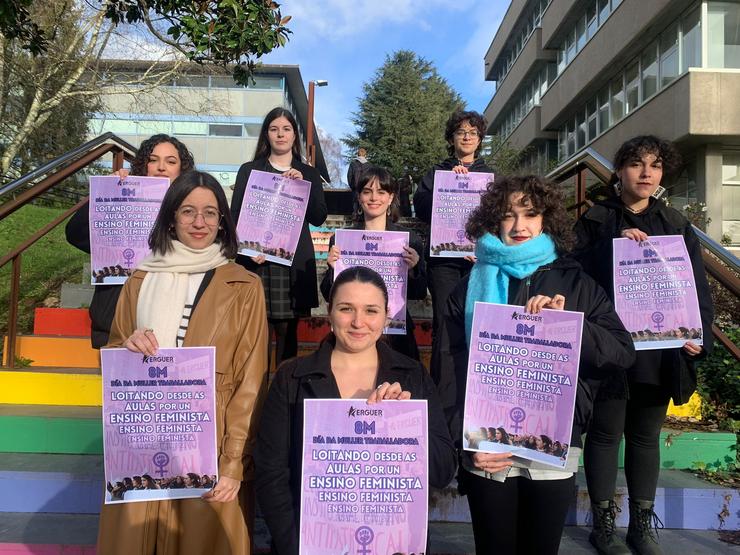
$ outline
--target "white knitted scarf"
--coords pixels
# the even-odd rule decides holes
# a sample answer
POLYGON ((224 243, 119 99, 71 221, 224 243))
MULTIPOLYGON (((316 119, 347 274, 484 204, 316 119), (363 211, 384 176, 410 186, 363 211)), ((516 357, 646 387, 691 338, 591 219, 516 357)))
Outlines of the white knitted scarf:
POLYGON ((229 261, 222 255, 220 243, 214 243, 203 249, 193 249, 174 239, 171 250, 166 254, 149 255, 136 268, 147 272, 142 284, 137 303, 137 329, 153 329, 160 348, 176 348, 176 339, 188 294, 189 274, 202 273, 225 264, 229 261))

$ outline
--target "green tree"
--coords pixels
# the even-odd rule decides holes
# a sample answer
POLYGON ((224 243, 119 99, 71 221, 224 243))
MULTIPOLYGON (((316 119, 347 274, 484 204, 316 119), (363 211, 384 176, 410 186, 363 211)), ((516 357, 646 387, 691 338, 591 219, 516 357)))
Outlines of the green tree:
POLYGON ((360 147, 365 147, 372 162, 386 167, 397 177, 410 175, 417 183, 434 164, 447 157, 447 144, 444 138, 445 122, 453 111, 464 106, 462 99, 438 73, 433 64, 418 56, 413 51, 403 50, 386 57, 385 63, 377 70, 373 80, 363 85, 363 97, 359 99, 359 107, 352 120, 357 130, 356 134, 345 136, 343 141, 353 153, 360 147))

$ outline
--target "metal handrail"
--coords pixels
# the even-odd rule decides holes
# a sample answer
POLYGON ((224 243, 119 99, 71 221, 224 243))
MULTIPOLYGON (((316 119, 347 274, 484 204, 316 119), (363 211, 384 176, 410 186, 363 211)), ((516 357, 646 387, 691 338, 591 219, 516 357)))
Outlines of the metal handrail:
POLYGON ((725 264, 735 271, 740 273, 740 259, 722 245, 710 237, 703 231, 694 225, 693 228, 704 248, 719 259, 725 264))
POLYGON ((0 188, 0 197, 12 192, 21 187, 33 182, 39 178, 68 163, 89 152, 100 145, 113 143, 118 145, 123 151, 131 157, 135 156, 137 149, 132 145, 111 132, 107 132, 65 153, 41 166, 35 170, 15 180, 0 188))
POLYGON ((577 169, 580 166, 585 166, 601 178, 604 183, 608 183, 613 173, 613 168, 609 160, 604 157, 599 153, 591 148, 587 147, 549 172, 546 177, 549 179, 555 179, 577 169))

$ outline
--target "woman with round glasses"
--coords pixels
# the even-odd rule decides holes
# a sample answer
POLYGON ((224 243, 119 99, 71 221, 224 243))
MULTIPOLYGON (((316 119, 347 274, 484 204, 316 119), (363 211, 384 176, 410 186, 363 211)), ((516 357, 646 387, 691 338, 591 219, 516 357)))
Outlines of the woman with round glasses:
MULTIPOLYGON (((462 111, 458 110, 451 115, 446 124, 445 137, 448 144, 449 157, 432 168, 424 177, 413 198, 416 216, 427 224, 431 224, 434 183, 435 172, 439 170, 461 173, 475 172, 488 173, 493 172, 479 156, 486 127, 486 121, 482 115, 474 111, 462 111)), ((446 258, 430 257, 427 251, 427 281, 432 298, 433 318, 433 338, 437 336, 442 320, 443 309, 452 290, 460 280, 469 273, 473 263, 473 257, 459 258, 446 258)))
POLYGON ((213 554, 250 553, 249 527, 253 519, 254 503, 244 491, 250 491, 254 477, 252 454, 267 367, 267 330, 263 289, 258 277, 230 261, 237 252, 236 232, 222 187, 210 174, 192 171, 178 177, 167 192, 148 241, 153 254, 143 260, 124 286, 116 311, 108 347, 120 347, 151 356, 160 348, 210 346, 216 347, 215 390, 219 478, 215 486, 200 498, 168 501, 150 501, 102 506, 97 552, 109 554, 151 554, 206 553, 213 554))
POLYGON ((294 258, 290 267, 266 261, 264 256, 251 257, 239 256, 236 262, 260 276, 264 287, 267 304, 267 316, 276 338, 275 365, 279 365, 282 361, 297 356, 297 331, 299 318, 309 316, 311 309, 318 306, 317 275, 315 256, 309 225, 320 226, 326 219, 328 212, 319 172, 314 168, 302 162, 298 126, 292 112, 278 106, 265 115, 253 160, 242 165, 238 172, 231 207, 233 219, 237 223, 249 176, 253 170, 276 173, 292 179, 304 179, 312 183, 304 220, 294 258))

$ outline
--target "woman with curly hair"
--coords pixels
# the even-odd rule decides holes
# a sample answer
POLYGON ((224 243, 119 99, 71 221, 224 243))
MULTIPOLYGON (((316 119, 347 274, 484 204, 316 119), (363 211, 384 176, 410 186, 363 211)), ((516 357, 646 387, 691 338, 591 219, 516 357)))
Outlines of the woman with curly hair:
POLYGON ((573 241, 562 192, 553 184, 538 176, 498 177, 482 196, 480 206, 471 213, 465 230, 469 238, 476 241, 476 263, 468 276, 456 286, 448 300, 432 372, 446 412, 453 439, 460 443, 473 309, 476 301, 524 306, 526 312, 539 313, 543 308, 584 312, 584 321, 577 391, 571 438, 573 448, 566 467, 562 471, 536 462, 513 459, 511 453, 462 452, 458 481, 460 492, 468 496, 477 553, 557 553, 569 505, 574 495, 575 477, 580 451, 580 438, 589 420, 591 391, 602 378, 617 370, 629 367, 634 360, 634 348, 607 295, 596 282, 585 274, 577 263, 563 256, 573 241))
MULTIPOLYGON (((482 115, 474 111, 457 110, 451 115, 446 124, 445 131, 445 139, 448 144, 448 158, 433 167, 423 178, 413 198, 416 216, 427 224, 431 224, 435 172, 441 170, 464 174, 470 172, 493 173, 484 160, 479 157, 486 128, 486 121, 482 115)), ((443 310, 448 297, 457 283, 470 272, 473 262, 472 257, 460 258, 448 258, 430 257, 427 250, 428 284, 432 299, 433 319, 433 338, 436 338, 442 319, 443 310)))
MULTIPOLYGON (((193 156, 185 145, 174 137, 164 134, 156 134, 142 142, 131 165, 130 171, 124 168, 114 173, 122 178, 129 175, 155 177, 165 177, 170 179, 170 183, 182 173, 194 169, 195 165, 193 156)), ((89 309, 91 324, 91 341, 93 348, 99 349, 107 344, 116 306, 122 287, 121 285, 96 285, 89 309)), ((87 254, 91 252, 89 229, 89 202, 86 202, 70 219, 65 227, 66 238, 69 243, 87 254)))
POLYGON ((614 501, 620 440, 625 437, 625 471, 629 495, 629 523, 627 541, 640 554, 662 554, 652 527, 654 502, 660 463, 659 436, 671 396, 676 406, 687 402, 696 387, 695 363, 706 357, 712 346, 711 326, 713 318, 712 302, 702 260, 700 244, 688 220, 656 197, 665 176, 675 175, 680 167, 680 157, 673 144, 653 136, 637 136, 625 142, 616 153, 609 199, 598 202, 581 217, 575 228, 578 240, 576 255, 586 271, 612 296, 613 292, 612 239, 622 237, 642 242, 652 235, 683 235, 691 261, 704 331, 703 347, 687 339, 683 348, 638 351, 634 365, 615 375, 601 387, 594 405, 593 423, 587 437, 584 455, 585 470, 593 515, 593 530, 589 539, 601 554, 627 554, 631 551, 615 534, 616 505, 614 501))

